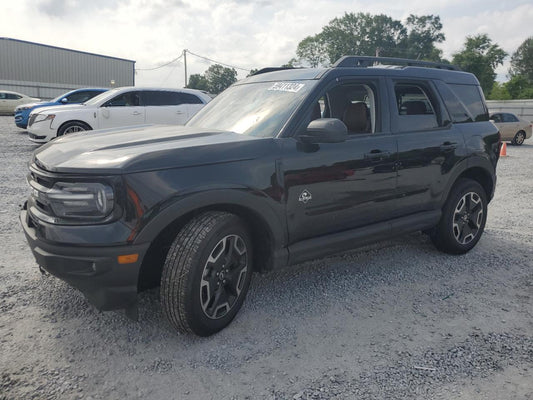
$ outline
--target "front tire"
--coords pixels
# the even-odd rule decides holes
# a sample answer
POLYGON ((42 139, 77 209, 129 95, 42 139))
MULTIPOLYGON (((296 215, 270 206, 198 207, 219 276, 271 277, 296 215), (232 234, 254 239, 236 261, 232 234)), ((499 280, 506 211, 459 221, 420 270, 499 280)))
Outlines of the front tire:
POLYGON ((183 333, 192 333, 202 336, 208 336, 221 330, 231 322, 242 305, 250 284, 252 271, 252 246, 248 230, 238 216, 224 212, 212 211, 200 215, 189 222, 177 235, 168 253, 162 272, 160 298, 164 314, 176 330, 183 333))
POLYGON ((525 140, 526 136, 526 134, 524 131, 520 131, 518 132, 517 132, 512 140, 512 144, 515 145, 519 146, 523 144, 525 140))
POLYGON ((90 126, 80 121, 72 121, 62 125, 59 129, 57 135, 58 137, 72 133, 75 133, 84 131, 91 130, 90 126))
POLYGON ((464 178, 457 181, 455 185, 452 189, 443 208, 441 218, 438 224, 430 236, 433 243, 439 250, 451 254, 464 254, 473 248, 479 240, 483 232, 485 226, 487 215, 487 196, 482 186, 477 182, 473 180, 464 178))

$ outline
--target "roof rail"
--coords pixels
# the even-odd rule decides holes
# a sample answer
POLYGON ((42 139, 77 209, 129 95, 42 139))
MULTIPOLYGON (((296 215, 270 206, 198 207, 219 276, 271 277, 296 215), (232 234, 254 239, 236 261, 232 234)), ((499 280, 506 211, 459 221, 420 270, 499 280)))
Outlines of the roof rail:
POLYGON ((414 66, 461 71, 460 67, 450 64, 441 63, 399 58, 363 56, 343 56, 333 64, 332 68, 341 67, 369 67, 377 64, 396 65, 414 66))
POLYGON ((295 69, 295 67, 266 67, 257 71, 250 75, 257 75, 270 72, 285 70, 290 69, 295 69))

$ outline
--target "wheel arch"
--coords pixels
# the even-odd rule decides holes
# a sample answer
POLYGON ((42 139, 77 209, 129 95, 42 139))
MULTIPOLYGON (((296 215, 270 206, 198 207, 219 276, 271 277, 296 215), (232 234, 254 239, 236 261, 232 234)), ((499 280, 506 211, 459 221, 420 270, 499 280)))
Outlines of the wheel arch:
POLYGON ((89 130, 94 130, 94 129, 90 124, 85 121, 76 119, 72 119, 74 120, 69 120, 64 122, 58 127, 56 132, 59 136, 59 131, 66 125, 70 123, 80 123, 89 127, 91 129, 89 130))
POLYGON ((142 262, 139 274, 138 287, 142 289, 157 286, 160 280, 162 267, 170 246, 180 229, 197 216, 208 211, 222 211, 231 213, 240 217, 249 229, 254 247, 254 258, 253 263, 255 271, 264 272, 286 264, 288 258, 288 254, 284 244, 286 240, 286 230, 275 211, 266 203, 267 199, 250 194, 235 193, 231 190, 194 195, 168 206, 160 212, 141 230, 133 243, 141 243, 150 242, 150 246, 142 262))
POLYGON ((470 162, 461 169, 456 172, 454 179, 450 179, 448 186, 441 201, 441 205, 443 205, 448 197, 450 192, 458 180, 462 178, 472 179, 480 184, 485 191, 488 201, 492 199, 494 192, 496 180, 495 174, 490 172, 489 166, 493 165, 487 160, 481 159, 474 162, 470 162))

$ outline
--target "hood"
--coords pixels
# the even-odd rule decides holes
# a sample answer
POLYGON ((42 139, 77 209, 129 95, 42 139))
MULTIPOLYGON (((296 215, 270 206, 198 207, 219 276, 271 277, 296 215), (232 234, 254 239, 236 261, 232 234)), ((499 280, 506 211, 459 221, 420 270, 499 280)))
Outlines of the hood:
POLYGON ((93 174, 117 174, 231 162, 256 158, 273 151, 272 147, 274 143, 272 138, 258 138, 226 131, 211 130, 181 126, 144 125, 142 126, 83 132, 62 137, 54 140, 36 150, 34 154, 34 162, 44 169, 53 172, 93 174))
POLYGON ((87 106, 81 104, 63 105, 64 104, 51 103, 50 106, 46 105, 43 107, 38 104, 37 103, 38 108, 36 111, 32 111, 32 113, 53 113, 55 114, 59 112, 65 111, 69 111, 81 109, 85 109, 87 106))

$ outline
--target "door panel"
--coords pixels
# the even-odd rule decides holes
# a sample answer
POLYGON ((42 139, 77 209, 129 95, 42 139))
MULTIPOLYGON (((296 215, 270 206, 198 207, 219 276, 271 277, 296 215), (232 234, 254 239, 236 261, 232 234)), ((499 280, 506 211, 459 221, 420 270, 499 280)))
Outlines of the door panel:
POLYGON ((389 219, 394 210, 394 194, 396 183, 395 163, 396 159, 396 147, 395 138, 389 134, 355 135, 345 142, 340 143, 313 145, 299 143, 290 138, 285 147, 286 152, 282 162, 284 189, 287 199, 287 212, 289 231, 289 241, 293 243, 307 238, 353 228, 389 219))
POLYGON ((126 106, 122 107, 100 107, 97 112, 98 124, 99 129, 105 128, 109 128, 133 125, 140 125, 145 123, 145 107, 139 106, 126 106))
POLYGON ((145 106, 146 112, 146 123, 157 124, 183 125, 188 119, 188 109, 186 104, 179 105, 151 106, 145 106))
POLYGON ((462 135, 457 128, 449 128, 397 134, 398 142, 398 196, 395 217, 412 213, 434 209, 440 200, 446 183, 449 179, 451 168, 456 165, 464 152, 464 143, 462 135))

